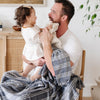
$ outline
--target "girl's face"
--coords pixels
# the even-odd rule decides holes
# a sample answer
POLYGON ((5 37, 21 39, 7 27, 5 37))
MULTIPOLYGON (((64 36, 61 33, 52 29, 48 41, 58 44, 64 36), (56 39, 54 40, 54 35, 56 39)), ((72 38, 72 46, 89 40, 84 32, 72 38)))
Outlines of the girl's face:
POLYGON ((31 12, 30 16, 27 16, 26 19, 28 23, 32 26, 34 26, 34 25, 36 22, 36 17, 34 9, 32 9, 31 12))

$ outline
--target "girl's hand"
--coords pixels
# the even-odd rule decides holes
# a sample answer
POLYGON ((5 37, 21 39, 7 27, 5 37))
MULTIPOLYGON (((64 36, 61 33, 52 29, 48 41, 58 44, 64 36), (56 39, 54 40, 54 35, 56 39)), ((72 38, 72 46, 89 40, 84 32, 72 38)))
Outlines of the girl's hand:
POLYGON ((47 28, 48 30, 52 29, 52 25, 48 25, 47 28))

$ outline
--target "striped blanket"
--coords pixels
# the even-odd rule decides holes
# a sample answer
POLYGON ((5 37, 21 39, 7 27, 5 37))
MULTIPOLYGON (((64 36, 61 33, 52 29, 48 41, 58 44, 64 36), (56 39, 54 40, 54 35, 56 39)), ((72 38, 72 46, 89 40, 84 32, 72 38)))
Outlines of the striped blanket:
POLYGON ((49 70, 48 69, 46 65, 44 65, 40 73, 41 74, 41 78, 36 80, 32 82, 30 79, 20 76, 18 72, 13 70, 14 71, 11 71, 5 72, 2 78, 0 85, 0 100, 77 100, 78 96, 79 96, 77 90, 76 92, 76 88, 77 88, 81 89, 83 86, 83 84, 80 78, 72 73, 70 65, 70 60, 68 54, 64 51, 60 49, 54 49, 53 51, 52 58, 52 62, 54 69, 56 77, 53 77, 49 70))

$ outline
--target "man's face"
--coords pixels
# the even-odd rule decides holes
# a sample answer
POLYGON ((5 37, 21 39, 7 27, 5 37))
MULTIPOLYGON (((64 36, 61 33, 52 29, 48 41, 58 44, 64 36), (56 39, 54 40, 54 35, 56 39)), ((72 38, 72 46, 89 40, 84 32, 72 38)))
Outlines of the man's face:
POLYGON ((60 3, 55 3, 51 9, 51 11, 48 15, 50 20, 54 22, 56 22, 60 24, 61 18, 62 6, 62 4, 60 3))

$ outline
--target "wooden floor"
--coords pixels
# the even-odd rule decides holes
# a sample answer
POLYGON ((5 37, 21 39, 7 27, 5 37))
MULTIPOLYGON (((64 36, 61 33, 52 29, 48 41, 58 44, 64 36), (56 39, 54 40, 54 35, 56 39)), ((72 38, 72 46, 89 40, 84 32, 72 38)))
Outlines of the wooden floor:
POLYGON ((90 97, 84 97, 83 100, 92 100, 92 98, 90 97))

